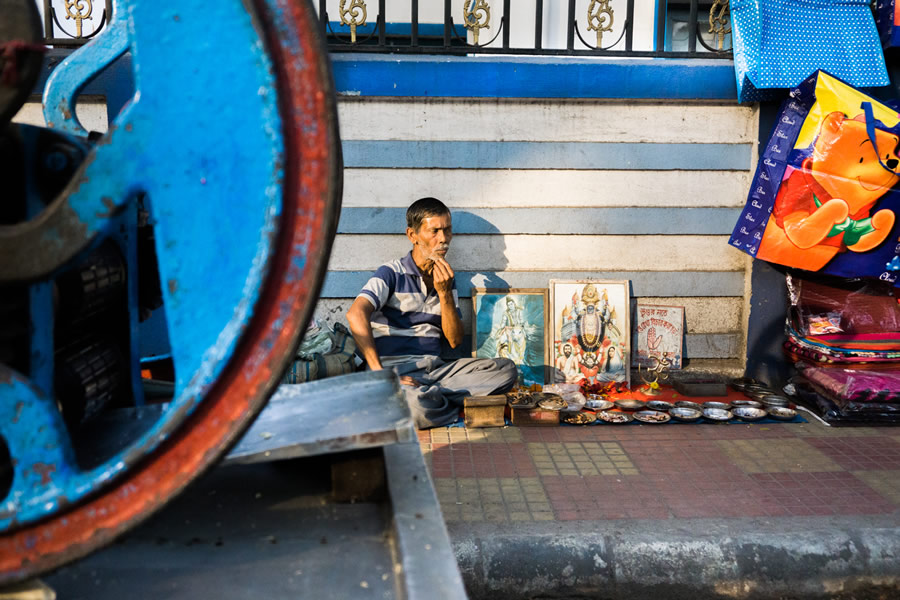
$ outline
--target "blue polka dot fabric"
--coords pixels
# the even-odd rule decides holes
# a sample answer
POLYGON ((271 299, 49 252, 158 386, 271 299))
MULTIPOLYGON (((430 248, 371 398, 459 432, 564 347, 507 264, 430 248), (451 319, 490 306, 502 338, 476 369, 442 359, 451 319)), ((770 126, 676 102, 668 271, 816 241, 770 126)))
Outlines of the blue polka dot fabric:
POLYGON ((753 102, 784 95, 782 88, 793 88, 818 69, 826 70, 856 87, 880 87, 889 83, 879 36, 870 7, 870 0, 731 0, 733 50, 739 102, 753 102))

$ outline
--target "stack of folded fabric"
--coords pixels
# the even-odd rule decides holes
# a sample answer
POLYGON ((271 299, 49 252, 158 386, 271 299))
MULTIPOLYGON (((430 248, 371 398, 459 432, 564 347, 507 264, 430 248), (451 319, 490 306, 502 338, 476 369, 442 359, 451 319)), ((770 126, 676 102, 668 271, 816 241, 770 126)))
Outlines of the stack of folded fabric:
POLYGON ((863 369, 900 369, 900 334, 894 332, 862 334, 847 334, 803 335, 789 324, 787 330, 788 338, 785 344, 785 350, 796 362, 805 361, 837 367, 851 367, 863 369))
POLYGON ((815 366, 808 363, 801 362, 796 365, 806 384, 805 397, 815 405, 823 419, 830 422, 900 422, 900 371, 885 371, 815 366))
POLYGON ((786 354, 793 359, 806 385, 801 385, 801 392, 826 421, 842 422, 875 421, 900 422, 900 308, 892 289, 875 282, 840 280, 807 280, 788 275, 787 280, 791 309, 786 327, 787 339, 784 345, 786 354))

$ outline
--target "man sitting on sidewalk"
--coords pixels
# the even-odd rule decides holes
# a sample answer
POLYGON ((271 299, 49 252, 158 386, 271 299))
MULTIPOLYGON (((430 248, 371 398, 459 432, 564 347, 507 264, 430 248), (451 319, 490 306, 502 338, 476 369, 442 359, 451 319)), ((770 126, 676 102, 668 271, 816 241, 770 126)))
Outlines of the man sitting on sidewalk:
POLYGON ((517 379, 516 365, 507 358, 464 358, 446 362, 439 357, 443 336, 453 349, 462 342, 463 332, 454 273, 446 258, 452 236, 450 210, 436 198, 421 198, 408 207, 406 234, 413 246, 412 251, 404 257, 380 266, 364 287, 347 312, 346 316, 359 351, 370 369, 395 368, 417 425, 420 429, 454 423, 465 396, 486 395, 508 391, 517 379))

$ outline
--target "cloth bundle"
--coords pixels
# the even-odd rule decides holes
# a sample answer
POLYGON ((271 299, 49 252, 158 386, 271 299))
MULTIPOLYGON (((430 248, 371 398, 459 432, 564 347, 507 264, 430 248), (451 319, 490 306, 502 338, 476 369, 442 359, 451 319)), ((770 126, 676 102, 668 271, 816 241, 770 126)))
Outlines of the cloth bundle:
POLYGON ((900 369, 900 308, 891 285, 871 280, 805 279, 789 274, 786 279, 791 307, 786 327, 787 339, 784 346, 786 353, 797 362, 803 361, 826 367, 849 367, 867 369, 900 369))
POLYGON ((785 351, 794 360, 802 382, 801 397, 829 423, 900 422, 900 308, 891 285, 871 280, 803 279, 789 274, 786 278, 790 302, 785 351))
POLYGON ((333 332, 326 327, 321 327, 314 321, 309 327, 293 361, 282 379, 283 384, 296 384, 353 372, 355 368, 354 356, 356 349, 355 341, 347 328, 340 323, 335 323, 333 332))

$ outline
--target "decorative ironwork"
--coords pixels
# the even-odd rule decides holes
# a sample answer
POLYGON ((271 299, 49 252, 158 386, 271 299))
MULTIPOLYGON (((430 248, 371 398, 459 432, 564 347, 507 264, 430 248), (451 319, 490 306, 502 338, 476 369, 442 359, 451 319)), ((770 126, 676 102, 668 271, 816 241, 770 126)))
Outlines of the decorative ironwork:
POLYGON ((64 3, 66 13, 65 17, 66 21, 71 19, 75 21, 76 29, 75 39, 79 39, 83 37, 82 21, 87 20, 92 20, 92 10, 93 12, 92 0, 65 0, 64 3))
POLYGON ((483 28, 489 29, 491 14, 489 6, 485 0, 474 0, 474 5, 472 0, 465 0, 463 9, 464 15, 464 24, 465 28, 473 32, 473 39, 474 45, 478 45, 479 41, 479 31, 483 28))
POLYGON ((731 33, 730 19, 729 14, 729 0, 715 0, 710 9, 709 16, 709 33, 713 33, 717 35, 717 47, 720 52, 724 49, 724 41, 725 35, 731 33))
POLYGON ((588 9, 588 31, 596 31, 597 39, 597 48, 602 48, 602 40, 603 32, 612 30, 614 16, 614 12, 612 8, 609 4, 610 0, 591 0, 588 9))
POLYGON ((366 4, 364 0, 350 0, 350 6, 347 8, 347 0, 341 0, 339 8, 342 25, 349 25, 351 32, 351 43, 356 43, 356 29, 361 26, 365 26, 367 17, 366 4))

